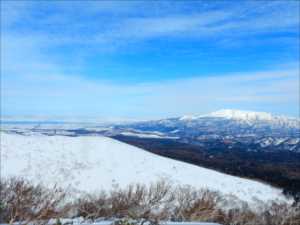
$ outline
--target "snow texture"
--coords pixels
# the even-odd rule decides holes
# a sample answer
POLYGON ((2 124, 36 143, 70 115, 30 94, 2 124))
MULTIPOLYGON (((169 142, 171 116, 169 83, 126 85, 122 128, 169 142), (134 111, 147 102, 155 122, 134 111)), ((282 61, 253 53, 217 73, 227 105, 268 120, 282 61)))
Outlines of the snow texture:
POLYGON ((107 137, 97 136, 65 137, 67 136, 50 136, 35 134, 27 135, 12 134, 1 132, 1 172, 4 177, 20 176, 28 179, 36 183, 41 182, 46 185, 50 185, 57 184, 63 187, 71 187, 79 191, 92 192, 102 189, 108 190, 117 185, 124 187, 131 183, 143 183, 148 184, 156 181, 160 179, 167 179, 171 181, 175 184, 190 185, 198 188, 205 188, 218 191, 226 195, 234 195, 241 199, 251 203, 258 199, 265 202, 270 200, 289 201, 281 194, 281 190, 262 183, 242 178, 232 176, 182 162, 166 158, 150 153, 138 148, 107 137))
POLYGON ((188 115, 182 116, 179 120, 187 121, 191 120, 195 120, 207 117, 220 118, 235 120, 242 122, 246 122, 250 124, 261 121, 276 125, 280 125, 285 126, 292 128, 300 128, 300 122, 299 118, 292 118, 284 116, 275 116, 269 113, 264 112, 246 111, 242 110, 226 109, 221 109, 223 110, 216 111, 209 114, 202 115, 198 116, 188 115))

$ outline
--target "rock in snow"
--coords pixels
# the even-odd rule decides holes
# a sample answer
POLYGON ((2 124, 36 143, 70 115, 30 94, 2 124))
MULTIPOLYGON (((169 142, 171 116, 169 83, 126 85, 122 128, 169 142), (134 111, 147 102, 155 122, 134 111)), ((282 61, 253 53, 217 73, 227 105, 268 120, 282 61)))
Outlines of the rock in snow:
POLYGON ((264 201, 272 200, 287 201, 287 199, 281 194, 281 190, 262 183, 242 178, 232 176, 211 170, 159 156, 130 145, 117 141, 107 137, 98 136, 80 137, 50 136, 34 134, 29 136, 1 132, 1 172, 3 177, 20 176, 24 177, 35 182, 41 182, 47 185, 57 184, 63 187, 70 186, 80 191, 92 192, 102 189, 109 190, 114 184, 123 187, 131 183, 143 183, 147 184, 162 179, 167 179, 177 184, 184 184, 191 185, 197 188, 207 188, 211 190, 215 190, 227 195, 234 195, 245 201, 252 202, 256 199, 264 201))

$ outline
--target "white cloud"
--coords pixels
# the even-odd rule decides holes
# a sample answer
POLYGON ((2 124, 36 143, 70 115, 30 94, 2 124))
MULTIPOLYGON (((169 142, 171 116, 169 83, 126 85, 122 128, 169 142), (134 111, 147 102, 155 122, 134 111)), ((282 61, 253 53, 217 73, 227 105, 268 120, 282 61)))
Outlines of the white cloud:
POLYGON ((285 71, 269 71, 254 73, 199 77, 155 83, 135 84, 116 84, 103 81, 89 80, 76 76, 66 76, 62 75, 50 76, 43 80, 38 77, 20 77, 10 80, 3 79, 3 85, 10 88, 3 92, 3 108, 6 113, 30 112, 34 114, 75 115, 103 116, 108 115, 119 117, 125 117, 129 115, 139 118, 164 117, 185 114, 205 113, 222 108, 241 108, 266 111, 274 111, 296 115, 299 109, 298 103, 299 97, 299 80, 296 68, 285 71))
POLYGON ((299 32, 298 28, 299 22, 299 3, 282 1, 270 2, 269 1, 257 3, 249 2, 238 4, 231 4, 227 7, 223 7, 221 3, 210 4, 211 8, 205 6, 205 4, 199 4, 192 10, 181 3, 167 3, 156 4, 149 2, 116 1, 110 2, 96 2, 92 1, 82 2, 68 2, 38 3, 28 1, 27 4, 18 2, 4 3, 3 16, 3 23, 8 24, 7 29, 15 29, 14 25, 20 25, 23 32, 22 35, 28 36, 32 33, 41 37, 52 40, 51 44, 56 45, 76 43, 101 48, 111 45, 113 47, 126 44, 126 42, 139 41, 165 36, 178 38, 182 37, 197 38, 209 38, 214 37, 216 40, 226 38, 231 38, 235 39, 251 35, 285 31, 299 32), (52 10, 51 14, 42 13, 44 8, 48 8, 52 10), (218 9, 212 9, 214 5, 219 6, 218 9), (28 25, 27 27, 22 27, 22 23, 28 25), (38 15, 39 19, 35 20, 38 15))

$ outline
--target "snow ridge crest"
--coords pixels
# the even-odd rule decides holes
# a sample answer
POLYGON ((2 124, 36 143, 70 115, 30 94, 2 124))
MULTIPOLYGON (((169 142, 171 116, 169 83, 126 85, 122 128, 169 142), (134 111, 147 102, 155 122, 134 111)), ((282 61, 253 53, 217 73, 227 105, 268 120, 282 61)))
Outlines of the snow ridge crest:
POLYGON ((292 118, 284 116, 276 116, 266 112, 260 112, 250 111, 231 109, 222 109, 211 113, 198 116, 189 116, 187 115, 179 118, 179 120, 187 121, 191 121, 204 118, 206 117, 223 118, 232 120, 236 120, 241 122, 252 123, 256 123, 265 122, 269 124, 280 125, 284 125, 290 127, 295 127, 300 128, 300 119, 298 118, 292 118))

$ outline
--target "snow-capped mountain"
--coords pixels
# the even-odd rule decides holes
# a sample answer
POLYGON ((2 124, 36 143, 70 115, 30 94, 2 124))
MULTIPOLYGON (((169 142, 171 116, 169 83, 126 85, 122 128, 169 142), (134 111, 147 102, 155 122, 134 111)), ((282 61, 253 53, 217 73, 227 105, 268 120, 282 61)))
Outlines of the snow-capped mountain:
MULTIPOLYGON (((269 113, 263 112, 246 111, 229 109, 225 109, 217 111, 208 114, 193 116, 187 115, 177 118, 173 118, 186 123, 201 121, 204 119, 208 120, 209 119, 215 119, 232 120, 239 123, 244 124, 255 126, 269 126, 275 128, 277 127, 280 128, 300 129, 300 120, 296 118, 287 117, 283 116, 276 116, 269 113)), ((171 119, 160 120, 161 123, 166 122, 171 119)))
POLYGON ((225 110, 220 110, 212 113, 209 115, 216 117, 222 117, 230 119, 234 119, 249 120, 249 121, 254 120, 268 120, 270 121, 275 120, 275 116, 274 118, 270 113, 262 112, 245 111, 229 109, 223 109, 225 110))
POLYGON ((124 186, 134 182, 143 183, 147 183, 161 179, 167 179, 177 184, 186 184, 218 191, 226 195, 234 195, 250 203, 257 199, 264 201, 272 200, 287 201, 287 199, 281 194, 281 190, 262 183, 242 178, 235 177, 211 170, 181 162, 155 155, 138 148, 112 139, 107 137, 81 137, 49 136, 38 134, 25 135, 13 134, 1 132, 1 173, 2 177, 20 176, 24 177, 35 182, 41 182, 48 185, 57 184, 64 187, 70 186, 76 190, 93 192, 102 189, 109 189, 114 185, 124 186))
POLYGON ((281 116, 274 116, 268 113, 262 112, 257 112, 234 110, 227 109, 214 112, 206 115, 192 116, 185 116, 174 118, 152 121, 141 122, 118 126, 114 126, 114 132, 129 130, 136 133, 145 133, 158 132, 167 137, 177 138, 179 141, 204 145, 206 141, 213 141, 217 140, 224 143, 230 143, 228 147, 233 147, 234 144, 240 145, 244 145, 245 149, 260 150, 272 151, 283 150, 288 150, 296 152, 300 152, 300 119, 292 118, 281 116))
POLYGON ((263 112, 246 111, 229 109, 223 109, 209 114, 196 117, 195 116, 196 119, 202 117, 213 117, 229 119, 235 120, 241 122, 250 124, 261 123, 269 123, 271 127, 272 126, 277 126, 295 128, 299 128, 300 126, 300 121, 299 119, 282 116, 276 116, 269 113, 263 112))
POLYGON ((27 124, 21 128, 10 123, 6 130, 13 131, 19 133, 37 132, 49 135, 55 135, 59 134, 69 136, 96 135, 102 135, 112 137, 119 135, 126 136, 134 136, 138 138, 149 138, 172 139, 186 143, 200 145, 209 148, 212 142, 221 145, 222 149, 237 147, 249 151, 285 151, 300 152, 300 119, 281 116, 275 116, 269 113, 224 109, 206 115, 190 116, 183 116, 179 117, 148 121, 117 124, 103 125, 88 123, 90 124, 27 124))

